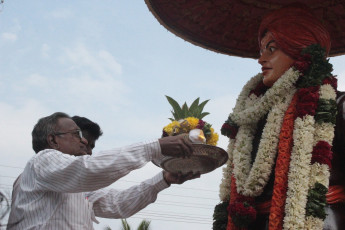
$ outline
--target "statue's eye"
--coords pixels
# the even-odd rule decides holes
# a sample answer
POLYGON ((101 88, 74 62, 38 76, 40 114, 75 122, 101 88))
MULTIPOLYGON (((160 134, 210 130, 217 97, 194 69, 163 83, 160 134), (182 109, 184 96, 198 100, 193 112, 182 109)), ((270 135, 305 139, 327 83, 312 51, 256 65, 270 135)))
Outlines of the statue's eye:
POLYGON ((269 46, 268 48, 271 53, 273 53, 277 48, 273 46, 269 46))

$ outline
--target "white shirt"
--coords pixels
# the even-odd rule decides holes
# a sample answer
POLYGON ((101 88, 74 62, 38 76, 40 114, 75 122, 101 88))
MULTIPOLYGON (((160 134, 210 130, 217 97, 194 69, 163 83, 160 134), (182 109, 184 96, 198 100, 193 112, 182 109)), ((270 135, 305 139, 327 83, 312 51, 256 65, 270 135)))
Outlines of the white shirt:
POLYGON ((71 156, 52 149, 43 150, 30 159, 13 190, 12 201, 12 206, 7 228, 12 229, 93 229, 92 221, 97 222, 95 216, 110 218, 127 218, 156 200, 157 193, 168 187, 161 172, 156 176, 126 190, 118 191, 114 189, 104 188, 133 170, 142 167, 149 161, 163 157, 158 141, 144 143, 140 143, 125 147, 101 152, 94 156, 71 156))

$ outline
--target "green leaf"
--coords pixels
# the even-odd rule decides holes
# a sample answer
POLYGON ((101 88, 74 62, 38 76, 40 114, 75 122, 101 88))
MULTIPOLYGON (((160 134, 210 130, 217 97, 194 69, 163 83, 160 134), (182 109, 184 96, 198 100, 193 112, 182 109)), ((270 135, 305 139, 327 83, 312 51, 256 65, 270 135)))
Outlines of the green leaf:
POLYGON ((203 112, 205 113, 201 113, 199 117, 199 119, 201 119, 206 116, 210 114, 209 112, 203 112))
POLYGON ((194 116, 194 111, 197 107, 198 109, 199 103, 199 98, 198 98, 195 100, 194 101, 191 105, 189 110, 192 116, 193 114, 194 116))
POLYGON ((202 112, 204 108, 204 107, 209 100, 205 100, 205 101, 201 103, 198 107, 200 110, 200 112, 202 112))
POLYGON ((198 107, 197 107, 194 112, 194 117, 199 118, 201 114, 202 110, 198 107))
POLYGON ((188 117, 189 113, 189 109, 186 103, 187 102, 185 102, 182 107, 183 118, 182 116, 181 119, 186 118, 188 117))
POLYGON ((175 114, 173 113, 174 118, 177 120, 181 118, 182 117, 183 119, 183 115, 182 110, 179 104, 172 98, 166 95, 165 95, 168 101, 173 108, 173 110, 175 113, 175 114))
POLYGON ((122 226, 121 230, 130 230, 131 229, 129 224, 128 223, 126 219, 121 219, 122 225, 122 226))
POLYGON ((149 230, 150 229, 150 225, 151 221, 143 220, 138 227, 137 230, 149 230))

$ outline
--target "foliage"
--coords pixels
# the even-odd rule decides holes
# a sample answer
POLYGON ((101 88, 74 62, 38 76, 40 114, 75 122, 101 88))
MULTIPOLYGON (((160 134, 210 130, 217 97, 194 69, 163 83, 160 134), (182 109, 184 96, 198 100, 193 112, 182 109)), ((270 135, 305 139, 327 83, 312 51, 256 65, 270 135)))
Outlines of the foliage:
MULTIPOLYGON (((142 220, 137 229, 138 230, 150 230, 150 225, 151 221, 148 221, 144 219, 145 220, 142 220)), ((121 219, 122 225, 121 230, 130 230, 131 228, 129 224, 126 219, 121 219)), ((111 226, 107 226, 103 229, 106 230, 113 230, 109 227, 111 226)))
POLYGON ((130 230, 131 229, 129 224, 128 223, 126 219, 121 219, 122 225, 122 226, 121 230, 130 230))
POLYGON ((172 98, 168 96, 166 96, 167 99, 173 109, 171 112, 172 112, 173 118, 169 118, 171 121, 183 119, 187 117, 194 117, 200 119, 201 119, 210 113, 206 112, 203 112, 204 107, 209 100, 203 101, 203 102, 199 104, 199 98, 198 98, 192 103, 190 107, 189 108, 186 102, 181 106, 172 98))
POLYGON ((325 186, 319 183, 316 183, 313 189, 309 190, 308 197, 308 199, 306 207, 306 215, 308 216, 312 216, 317 217, 323 220, 326 218, 325 208, 326 204, 326 194, 328 190, 325 186))
POLYGON ((228 202, 222 202, 215 206, 215 208, 213 216, 214 221, 213 222, 213 230, 226 230, 228 219, 228 211, 227 213, 228 202))
POLYGON ((329 63, 329 59, 326 59, 325 50, 326 49, 322 48, 319 44, 315 44, 307 47, 302 51, 302 57, 304 57, 304 59, 310 59, 303 62, 308 63, 310 63, 310 66, 307 65, 306 71, 302 74, 305 74, 298 80, 297 84, 298 88, 305 88, 307 87, 321 85, 322 81, 327 77, 331 77, 332 66, 333 65, 329 63))
POLYGON ((150 225, 151 221, 143 220, 138 227, 137 230, 150 230, 150 225))

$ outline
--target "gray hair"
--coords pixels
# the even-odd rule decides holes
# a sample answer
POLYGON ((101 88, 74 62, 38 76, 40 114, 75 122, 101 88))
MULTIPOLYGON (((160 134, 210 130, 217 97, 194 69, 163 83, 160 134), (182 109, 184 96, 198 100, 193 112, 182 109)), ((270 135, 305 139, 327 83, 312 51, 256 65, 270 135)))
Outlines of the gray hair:
POLYGON ((49 143, 48 145, 47 139, 48 135, 54 134, 56 131, 56 127, 57 123, 60 118, 70 118, 70 116, 65 113, 59 112, 57 112, 49 116, 39 119, 37 123, 34 127, 32 133, 32 144, 33 150, 37 153, 42 150, 49 148, 49 143))

